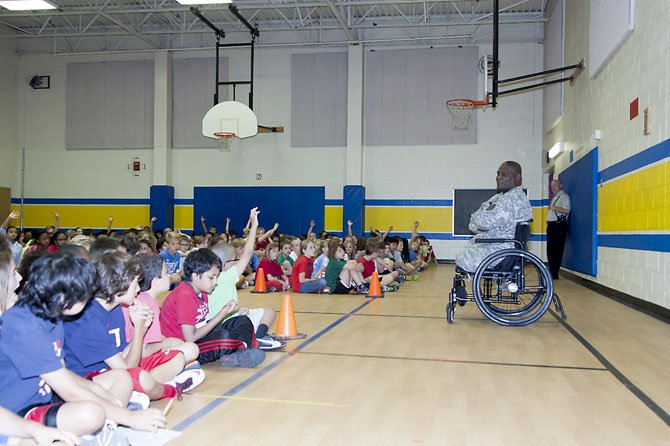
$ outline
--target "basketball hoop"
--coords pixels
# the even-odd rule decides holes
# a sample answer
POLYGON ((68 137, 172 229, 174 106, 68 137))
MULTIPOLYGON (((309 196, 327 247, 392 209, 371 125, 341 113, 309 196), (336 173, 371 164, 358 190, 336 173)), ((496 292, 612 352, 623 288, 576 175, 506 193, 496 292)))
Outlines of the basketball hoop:
POLYGON ((215 132, 214 135, 218 142, 220 151, 230 152, 230 146, 232 142, 235 137, 235 133, 229 132, 215 132))
POLYGON ((453 126, 455 130, 468 130, 472 115, 473 109, 476 107, 485 107, 488 103, 488 95, 486 101, 477 101, 469 99, 453 99, 446 101, 446 106, 452 115, 453 121, 453 126))

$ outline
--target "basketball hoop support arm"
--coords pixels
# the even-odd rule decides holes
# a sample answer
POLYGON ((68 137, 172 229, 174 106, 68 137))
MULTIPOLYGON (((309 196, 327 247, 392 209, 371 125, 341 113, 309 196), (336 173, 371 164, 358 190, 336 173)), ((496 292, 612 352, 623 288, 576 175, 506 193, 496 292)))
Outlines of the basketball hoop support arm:
POLYGON ((532 78, 546 76, 546 75, 575 69, 577 71, 573 75, 549 81, 542 82, 498 92, 498 95, 505 95, 546 86, 557 83, 561 83, 567 81, 573 81, 580 73, 584 67, 583 60, 576 64, 562 67, 524 75, 501 80, 498 81, 498 84, 502 84, 509 83, 532 78))
POLYGON ((252 37, 250 43, 243 43, 221 44, 220 40, 225 37, 225 32, 217 27, 199 12, 196 7, 191 7, 190 11, 204 23, 213 30, 216 36, 216 63, 215 72, 216 72, 214 100, 214 105, 219 104, 219 85, 233 85, 233 99, 235 101, 236 85, 250 85, 249 98, 249 108, 253 110, 253 89, 254 67, 254 58, 255 40, 260 34, 258 29, 254 27, 245 19, 240 14, 236 6, 231 4, 229 7, 230 12, 235 15, 242 24, 249 29, 252 37), (250 73, 250 81, 220 81, 219 63, 220 59, 220 48, 226 48, 229 47, 250 47, 251 52, 250 73))

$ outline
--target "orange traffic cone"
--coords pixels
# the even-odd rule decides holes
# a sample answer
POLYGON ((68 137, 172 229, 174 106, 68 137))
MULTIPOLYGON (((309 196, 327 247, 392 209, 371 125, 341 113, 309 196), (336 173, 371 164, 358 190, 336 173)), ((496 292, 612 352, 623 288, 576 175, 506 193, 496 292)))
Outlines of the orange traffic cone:
POLYGON ((377 270, 372 273, 369 289, 367 296, 369 298, 383 298, 384 294, 382 293, 378 275, 377 270))
POLYGON ((258 268, 256 273, 254 289, 250 292, 255 293, 266 293, 268 292, 266 284, 266 280, 263 268, 258 268))
POLYGON ((291 340, 304 338, 308 335, 302 333, 298 333, 292 303, 291 295, 285 294, 283 297, 282 303, 277 322, 275 337, 281 340, 291 340))

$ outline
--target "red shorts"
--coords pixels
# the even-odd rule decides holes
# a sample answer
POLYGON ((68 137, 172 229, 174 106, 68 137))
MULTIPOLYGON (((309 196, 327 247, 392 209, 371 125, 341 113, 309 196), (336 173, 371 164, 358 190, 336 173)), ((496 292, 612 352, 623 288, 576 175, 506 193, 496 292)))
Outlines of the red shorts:
POLYGON ((139 367, 145 370, 150 371, 157 367, 170 361, 179 354, 182 353, 180 350, 159 350, 151 355, 140 360, 139 367))
POLYGON ((48 404, 30 407, 18 413, 22 415, 24 419, 36 422, 45 426, 53 427, 57 427, 57 413, 64 403, 58 403, 54 404, 48 404))

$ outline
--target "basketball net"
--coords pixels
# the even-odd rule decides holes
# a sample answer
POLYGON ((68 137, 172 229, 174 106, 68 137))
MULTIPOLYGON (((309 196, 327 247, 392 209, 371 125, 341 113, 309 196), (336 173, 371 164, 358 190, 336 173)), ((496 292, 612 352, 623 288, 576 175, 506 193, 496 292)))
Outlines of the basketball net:
POLYGON ((473 108, 474 110, 475 101, 467 99, 454 99, 446 101, 446 105, 452 116, 453 120, 453 126, 455 130, 468 130, 471 119, 473 108))
POLYGON ((235 137, 235 133, 227 132, 218 132, 214 133, 215 138, 216 137, 219 144, 219 150, 223 152, 229 152, 231 151, 230 147, 232 142, 235 137))

